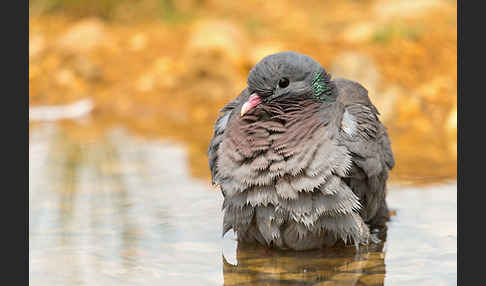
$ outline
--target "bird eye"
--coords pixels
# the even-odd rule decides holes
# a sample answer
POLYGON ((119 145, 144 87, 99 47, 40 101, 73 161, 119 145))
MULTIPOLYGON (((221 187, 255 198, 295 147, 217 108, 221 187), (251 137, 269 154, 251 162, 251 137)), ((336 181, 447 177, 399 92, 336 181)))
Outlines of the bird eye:
POLYGON ((282 78, 280 79, 278 84, 280 88, 284 88, 288 86, 289 84, 289 79, 284 77, 285 78, 282 78))

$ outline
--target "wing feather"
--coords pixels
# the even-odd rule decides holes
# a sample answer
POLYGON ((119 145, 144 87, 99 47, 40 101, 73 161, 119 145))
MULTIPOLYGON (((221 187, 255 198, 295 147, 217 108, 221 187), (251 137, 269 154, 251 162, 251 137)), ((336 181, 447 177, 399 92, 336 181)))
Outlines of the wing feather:
POLYGON ((388 172, 393 168, 395 163, 391 147, 391 143, 385 127, 378 118, 379 112, 369 99, 367 90, 363 86, 356 82, 345 79, 334 79, 339 93, 337 101, 344 105, 344 112, 342 118, 339 140, 342 145, 346 146, 352 156, 353 165, 352 169, 344 179, 353 191, 360 199, 362 206, 361 215, 365 221, 373 226, 378 226, 383 225, 388 218, 388 210, 385 199, 386 189, 386 181, 388 177, 388 172))
POLYGON ((220 110, 220 115, 217 119, 214 125, 214 133, 213 137, 210 142, 207 154, 209 162, 209 167, 211 172, 212 182, 214 184, 219 184, 222 182, 218 182, 218 170, 216 162, 218 157, 217 153, 219 146, 223 140, 225 130, 228 123, 234 114, 233 110, 239 110, 240 106, 249 98, 249 93, 247 89, 244 89, 237 97, 225 106, 220 110))

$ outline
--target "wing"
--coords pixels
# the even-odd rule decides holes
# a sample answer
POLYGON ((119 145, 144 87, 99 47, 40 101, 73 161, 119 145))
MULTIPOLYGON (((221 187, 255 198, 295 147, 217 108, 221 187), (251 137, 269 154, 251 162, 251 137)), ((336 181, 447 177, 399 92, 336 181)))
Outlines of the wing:
POLYGON ((379 112, 369 99, 367 90, 357 82, 344 79, 335 79, 339 94, 337 100, 344 105, 344 112, 342 117, 339 140, 342 145, 346 146, 352 156, 353 165, 348 175, 343 179, 359 198, 363 206, 361 213, 362 218, 373 227, 382 227, 388 219, 388 210, 385 198, 388 173, 394 166, 395 162, 391 148, 391 144, 385 127, 378 119, 379 112))
POLYGON ((209 167, 211 172, 212 182, 214 184, 219 184, 218 179, 218 170, 216 162, 218 157, 217 153, 219 146, 223 140, 224 134, 225 129, 227 125, 233 114, 239 112, 242 105, 249 97, 249 93, 247 89, 244 89, 237 97, 225 106, 220 110, 220 115, 217 119, 214 125, 214 133, 213 137, 210 142, 208 152, 209 167))

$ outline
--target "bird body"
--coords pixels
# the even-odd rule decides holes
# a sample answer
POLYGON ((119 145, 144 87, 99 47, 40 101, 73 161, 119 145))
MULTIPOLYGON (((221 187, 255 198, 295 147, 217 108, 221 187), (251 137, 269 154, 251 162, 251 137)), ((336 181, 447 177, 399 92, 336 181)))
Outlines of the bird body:
POLYGON ((388 171, 395 165, 386 129, 377 118, 378 112, 369 99, 365 88, 358 83, 344 79, 331 79, 322 66, 309 57, 295 52, 284 52, 265 57, 250 71, 247 88, 235 99, 223 108, 214 126, 214 136, 210 144, 208 154, 213 183, 220 185, 224 197, 223 235, 232 228, 236 233, 239 241, 266 245, 283 249, 305 250, 335 245, 338 241, 351 242, 357 245, 369 243, 370 228, 383 227, 388 219, 388 210, 385 198, 388 171))

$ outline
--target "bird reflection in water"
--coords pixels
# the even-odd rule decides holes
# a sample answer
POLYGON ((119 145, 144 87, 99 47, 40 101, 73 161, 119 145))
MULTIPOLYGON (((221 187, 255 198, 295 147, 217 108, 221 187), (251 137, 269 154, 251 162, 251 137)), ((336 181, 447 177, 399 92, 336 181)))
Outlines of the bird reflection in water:
POLYGON ((230 264, 223 254, 224 286, 235 285, 307 285, 320 286, 343 285, 384 285, 385 271, 385 258, 384 246, 386 238, 386 230, 379 234, 381 242, 364 246, 360 246, 358 250, 353 246, 340 246, 318 250, 302 251, 298 252, 269 249, 259 245, 238 244, 236 251, 236 265, 230 264))

